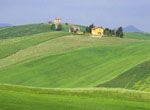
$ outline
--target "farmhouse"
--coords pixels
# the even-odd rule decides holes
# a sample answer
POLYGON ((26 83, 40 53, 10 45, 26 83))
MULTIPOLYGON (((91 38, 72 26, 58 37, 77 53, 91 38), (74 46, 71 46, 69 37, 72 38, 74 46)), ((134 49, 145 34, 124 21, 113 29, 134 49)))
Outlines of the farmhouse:
POLYGON ((75 34, 83 34, 83 33, 80 28, 81 27, 76 26, 72 26, 69 28, 69 32, 71 32, 75 34))
POLYGON ((61 24, 61 18, 57 17, 59 18, 55 18, 53 22, 53 23, 59 25, 57 24, 61 24))
POLYGON ((91 34, 95 36, 99 36, 102 37, 104 32, 104 29, 101 27, 95 27, 91 29, 91 34))
POLYGON ((55 29, 58 29, 58 25, 62 24, 61 23, 61 18, 57 17, 59 18, 55 18, 53 22, 55 25, 55 29))

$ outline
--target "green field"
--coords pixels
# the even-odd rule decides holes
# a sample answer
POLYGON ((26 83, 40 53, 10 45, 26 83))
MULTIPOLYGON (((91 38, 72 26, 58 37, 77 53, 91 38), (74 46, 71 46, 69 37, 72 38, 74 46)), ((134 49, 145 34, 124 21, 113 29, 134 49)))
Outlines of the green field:
POLYGON ((136 89, 141 90, 150 91, 150 81, 149 83, 150 79, 150 61, 147 61, 134 67, 115 78, 103 84, 102 84, 98 86, 110 87, 123 88, 136 89))
MULTIPOLYGON (((6 27, 0 28, 0 39, 3 39, 17 37, 28 36, 36 34, 48 32, 52 32, 51 27, 51 25, 49 24, 43 23, 39 23, 41 24, 36 24, 24 25, 16 26, 6 27)), ((67 32, 69 31, 69 25, 62 24, 62 31, 67 32)), ((79 24, 79 28, 80 27, 82 31, 85 31, 85 26, 80 26, 79 24)))
POLYGON ((131 38, 143 40, 150 40, 150 33, 125 33, 125 34, 127 38, 131 38))
POLYGON ((19 86, 5 85, 1 85, 0 88, 0 104, 1 110, 29 110, 27 109, 34 110, 50 110, 48 109, 57 110, 107 110, 149 110, 150 108, 149 104, 150 100, 150 93, 143 92, 137 91, 131 91, 123 89, 109 89, 103 88, 97 89, 93 88, 85 89, 50 89, 32 88, 19 86))
POLYGON ((50 32, 50 25, 41 23, 42 24, 35 24, 25 25, 17 26, 9 27, 5 29, 0 30, 0 39, 7 38, 17 37, 21 37, 27 35, 31 35, 39 33, 48 32, 50 32))
POLYGON ((0 49, 1 53, 0 54, 0 58, 3 58, 11 55, 17 52, 17 51, 25 49, 35 45, 37 45, 43 42, 45 42, 49 40, 51 40, 55 38, 65 36, 63 35, 68 35, 68 33, 64 32, 59 32, 61 33, 56 32, 53 32, 49 33, 43 33, 34 35, 21 37, 19 38, 0 40, 0 49))
POLYGON ((63 25, 63 31, 59 32, 49 30, 49 25, 45 24, 34 24, 32 25, 28 25, 5 28, 0 31, 0 85, 0 110, 25 110, 29 109, 34 110, 46 110, 51 108, 53 110, 118 110, 149 110, 150 94, 150 45, 149 34, 137 33, 126 33, 124 38, 109 37, 95 38, 91 37, 88 35, 72 35, 67 32, 68 25, 63 25), (19 86, 13 86, 15 85, 21 85, 19 86), (108 87, 106 88, 100 88, 102 87, 108 87), (131 90, 125 90, 127 89, 133 89, 131 90))

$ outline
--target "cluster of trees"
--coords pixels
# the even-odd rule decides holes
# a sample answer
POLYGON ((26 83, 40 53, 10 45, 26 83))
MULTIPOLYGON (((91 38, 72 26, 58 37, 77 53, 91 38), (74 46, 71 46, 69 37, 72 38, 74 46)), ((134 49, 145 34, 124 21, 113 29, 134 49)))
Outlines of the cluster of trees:
POLYGON ((111 36, 113 36, 123 38, 124 34, 123 33, 123 28, 121 27, 118 28, 113 30, 108 28, 105 28, 104 33, 104 35, 111 36))
POLYGON ((51 30, 58 31, 62 31, 62 24, 57 24, 59 25, 53 24, 51 26, 51 30))
POLYGON ((95 24, 92 24, 86 27, 86 31, 87 33, 91 33, 92 28, 96 27, 93 25, 95 24))

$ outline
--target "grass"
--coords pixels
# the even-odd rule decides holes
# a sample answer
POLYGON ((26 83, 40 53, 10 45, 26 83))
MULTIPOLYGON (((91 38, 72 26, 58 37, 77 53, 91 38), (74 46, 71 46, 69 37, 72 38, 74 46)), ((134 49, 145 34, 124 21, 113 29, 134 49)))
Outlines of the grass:
POLYGON ((150 34, 148 33, 125 33, 125 37, 130 38, 138 39, 143 40, 150 40, 150 34))
MULTIPOLYGON (((84 35, 71 35, 67 33, 69 26, 67 25, 63 25, 63 32, 50 32, 50 25, 46 24, 35 24, 31 25, 4 28, 0 28, 0 100, 0 110, 50 110, 48 109, 57 110, 128 110, 149 110, 150 94, 149 92, 150 88, 149 78, 150 62, 150 48, 149 34, 133 33, 126 33, 124 39, 113 37, 104 37, 100 39, 84 35), (111 88, 104 88, 98 87, 96 86, 102 86, 111 88), (126 89, 136 89, 142 91, 130 90, 126 89)), ((79 26, 84 30, 85 26, 79 26)))
POLYGON ((2 30, 10 27, 0 27, 0 30, 2 30))
MULTIPOLYGON (((42 87, 91 87, 96 86, 102 83, 112 79, 124 72, 140 63, 149 59, 150 53, 149 42, 133 42, 127 43, 109 44, 108 41, 102 45, 101 40, 108 39, 106 38, 102 39, 98 42, 94 42, 93 46, 88 47, 84 48, 86 45, 84 44, 92 45, 92 42, 82 42, 82 39, 87 40, 89 38, 87 37, 76 40, 81 42, 82 43, 79 46, 79 42, 74 42, 72 37, 66 37, 62 37, 57 39, 51 40, 55 45, 51 49, 46 52, 41 51, 39 49, 45 50, 46 47, 42 48, 37 48, 40 54, 44 52, 41 58, 28 60, 24 62, 16 63, 16 65, 11 65, 0 70, 0 82, 2 83, 17 84, 33 86, 42 87), (78 46, 83 47, 79 49, 72 50, 75 45, 76 49, 78 46), (57 42, 60 43, 61 40, 62 45, 61 45, 56 46, 57 42), (56 49, 61 49, 63 50, 58 50, 64 53, 59 53, 56 49), (47 54, 50 51, 50 52, 54 51, 54 54, 47 54), (65 43, 68 43, 69 38, 69 45, 63 45, 65 43), (69 48, 72 51, 65 51, 69 48), (65 39, 64 43, 62 39, 66 38, 65 39), (46 54, 48 55, 43 57, 46 54)), ((19 55, 16 60, 23 59, 22 55, 19 55)), ((23 55, 27 53, 31 53, 29 51, 25 51, 23 55)), ((48 42, 48 47, 52 45, 48 42)), ((35 55, 32 52, 31 55, 35 55)), ((34 49, 32 48, 31 50, 36 50, 34 49)), ((8 64, 10 63, 5 63, 8 64)))
POLYGON ((150 81, 149 83, 150 79, 150 61, 147 61, 143 63, 138 65, 131 69, 127 71, 115 78, 103 84, 99 85, 99 86, 103 87, 102 86, 104 87, 121 88, 136 89, 141 90, 150 91, 150 81))
POLYGON ((42 24, 32 24, 28 25, 14 26, 4 29, 0 30, 0 39, 16 37, 29 36, 30 35, 46 32, 50 32, 50 25, 41 23, 42 24))
POLYGON ((49 32, 47 33, 43 33, 29 36, 25 36, 23 37, 10 39, 0 40, 0 59, 11 55, 14 54, 20 50, 22 50, 32 46, 37 45, 43 42, 45 42, 49 40, 64 36, 69 34, 70 33, 62 32, 49 32))
POLYGON ((29 109, 34 110, 40 110, 42 109, 47 110, 51 109, 56 110, 92 110, 90 109, 99 110, 142 110, 146 110, 150 109, 149 103, 150 99, 150 94, 145 92, 135 91, 131 91, 123 89, 109 89, 105 88, 95 89, 94 88, 90 89, 53 89, 35 88, 18 86, 6 85, 0 85, 0 106, 2 110, 16 110, 18 109, 25 110, 29 109))
MULTIPOLYGON (((0 59, 0 68, 10 65, 18 63, 24 61, 24 60, 33 59, 38 56, 45 56, 48 54, 57 54, 73 50, 79 48, 91 47, 95 45, 105 45, 118 44, 125 43, 134 42, 137 40, 127 39, 123 39, 125 40, 114 38, 108 38, 106 37, 101 39, 93 38, 85 36, 73 36, 75 35, 60 37, 56 37, 58 36, 62 36, 64 35, 63 32, 57 32, 54 34, 55 33, 39 34, 39 38, 38 35, 35 35, 34 39, 29 37, 25 37, 25 40, 18 40, 23 38, 24 39, 24 37, 11 39, 1 40, 1 47, 3 48, 0 48, 1 52, 1 57, 4 57, 6 58, 0 59), (47 41, 41 43, 37 45, 31 45, 34 43, 34 44, 40 41, 46 38, 47 41), (26 42, 24 41, 27 39, 30 39, 26 42), (23 49, 22 46, 25 47, 29 47, 23 49), (51 38, 57 38, 55 39, 49 39, 51 38), (36 39, 36 42, 35 43, 32 41, 35 41, 36 39), (5 57, 7 55, 9 57, 5 57), (9 54, 12 53, 11 55, 9 54), (18 44, 20 45, 17 45, 18 44), (19 48, 21 49, 18 49, 19 48)), ((66 34, 68 34, 67 32, 66 34)))
MULTIPOLYGON (((36 34, 48 32, 52 32, 51 27, 51 25, 49 24, 39 23, 41 24, 34 24, 26 25, 14 26, 10 27, 0 28, 0 39, 3 39, 17 37, 28 36, 36 34)), ((69 25, 62 24, 62 31, 64 32, 68 32, 69 30, 69 25)), ((80 30, 85 31, 85 26, 83 26, 77 25, 82 29, 80 30)))

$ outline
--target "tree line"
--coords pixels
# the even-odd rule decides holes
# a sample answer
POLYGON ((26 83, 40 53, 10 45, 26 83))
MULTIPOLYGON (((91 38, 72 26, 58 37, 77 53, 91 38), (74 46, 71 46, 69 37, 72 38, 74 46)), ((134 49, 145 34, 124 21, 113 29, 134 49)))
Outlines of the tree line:
POLYGON ((53 24, 51 24, 51 30, 56 31, 62 31, 62 24, 57 24, 59 25, 53 24))
POLYGON ((113 36, 123 38, 124 34, 123 33, 123 28, 121 27, 116 28, 118 29, 113 29, 105 28, 104 31, 104 35, 109 36, 113 36))

